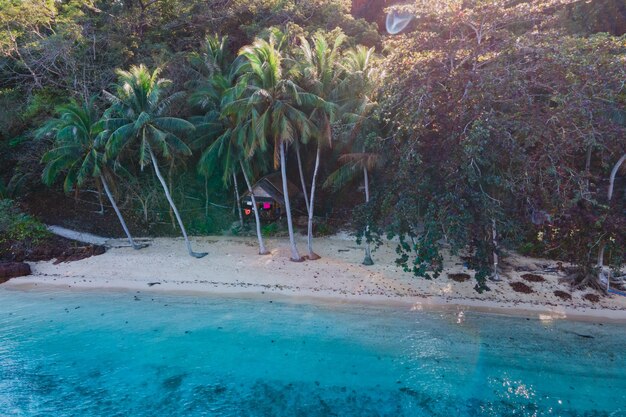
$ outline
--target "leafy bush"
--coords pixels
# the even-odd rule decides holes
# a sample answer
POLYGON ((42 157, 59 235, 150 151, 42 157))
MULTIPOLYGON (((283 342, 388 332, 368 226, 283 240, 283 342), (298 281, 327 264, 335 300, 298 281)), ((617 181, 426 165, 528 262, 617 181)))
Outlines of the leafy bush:
POLYGON ((332 235, 336 233, 336 229, 333 225, 328 222, 322 221, 320 221, 316 226, 316 235, 319 236, 328 236, 332 235))
POLYGON ((12 200, 4 199, 0 201, 0 243, 11 241, 20 241, 29 240, 33 242, 37 242, 50 236, 50 232, 47 230, 46 226, 36 219, 31 216, 20 211, 12 200))
POLYGON ((279 233, 280 229, 280 228, 277 222, 273 223, 267 224, 262 227, 262 235, 265 236, 275 236, 279 233))

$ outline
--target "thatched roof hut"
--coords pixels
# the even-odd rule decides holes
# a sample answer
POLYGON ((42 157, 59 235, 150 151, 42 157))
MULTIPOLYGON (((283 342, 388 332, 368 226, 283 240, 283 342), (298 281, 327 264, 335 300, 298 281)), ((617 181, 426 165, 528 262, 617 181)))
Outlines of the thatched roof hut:
MULTIPOLYGON (((282 178, 280 172, 275 172, 260 179, 251 187, 255 197, 261 217, 268 219, 281 217, 284 212, 284 199, 282 178)), ((249 191, 242 195, 242 199, 245 216, 254 216, 251 210, 252 206, 252 202, 249 191)), ((296 197, 300 195, 300 189, 288 180, 287 184, 290 201, 293 201, 296 197)))

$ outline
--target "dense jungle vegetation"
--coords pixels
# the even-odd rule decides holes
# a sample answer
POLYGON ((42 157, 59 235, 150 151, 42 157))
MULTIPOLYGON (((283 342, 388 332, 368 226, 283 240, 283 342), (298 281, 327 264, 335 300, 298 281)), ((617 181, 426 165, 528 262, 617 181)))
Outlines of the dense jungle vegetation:
MULTIPOLYGON (((379 16, 353 17, 350 1, 322 0, 0 0, 0 197, 21 203, 53 190, 63 191, 80 201, 97 194, 102 211, 114 211, 129 241, 139 249, 131 234, 183 232, 191 256, 205 256, 193 251, 186 234, 220 233, 238 220, 237 210, 232 210, 234 191, 243 192, 264 174, 279 171, 304 191, 285 218, 294 260, 302 260, 293 236, 299 228, 309 236, 306 257, 316 259, 314 236, 347 222, 367 248, 365 263, 371 262, 371 251, 386 238, 397 238, 398 263, 419 277, 434 278, 441 272, 444 250, 461 255, 475 271, 477 291, 488 289, 487 278, 498 279, 498 261, 510 251, 571 262, 570 279, 574 285, 604 289, 607 280, 620 281, 626 249, 626 182, 626 4, 619 0, 420 0, 394 6, 415 16, 407 29, 399 35, 387 36, 378 28, 379 16)), ((262 237, 277 228, 255 220, 260 253, 266 253, 262 237)), ((374 2, 370 10, 382 11, 387 2, 374 2)))

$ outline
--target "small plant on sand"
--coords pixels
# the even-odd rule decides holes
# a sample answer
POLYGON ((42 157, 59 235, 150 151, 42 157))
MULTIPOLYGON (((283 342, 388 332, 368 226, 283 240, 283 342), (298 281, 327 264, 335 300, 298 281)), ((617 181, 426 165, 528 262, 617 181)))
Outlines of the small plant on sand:
POLYGON ((317 224, 316 229, 316 234, 319 236, 328 236, 333 234, 337 231, 335 229, 330 223, 321 221, 317 224))
POLYGON ((590 293, 583 295, 583 299, 584 299, 593 303, 596 303, 600 301, 600 297, 598 295, 590 293))
POLYGON ((509 284, 515 292, 523 293, 525 294, 529 294, 534 292, 532 288, 526 284, 522 282, 513 282, 509 284))
POLYGON ((279 224, 275 222, 276 223, 271 223, 263 226, 262 228, 262 232, 263 236, 276 236, 280 231, 280 229, 279 224))
POLYGON ((546 280, 542 276, 534 274, 524 274, 520 277, 526 281, 531 282, 545 282, 546 280))
POLYGON ((465 273, 448 273, 448 278, 456 282, 462 282, 469 281, 471 278, 469 274, 465 273))
POLYGON ((559 290, 555 290, 557 291, 554 291, 554 295, 562 300, 566 301, 570 301, 572 298, 571 294, 564 291, 559 290))

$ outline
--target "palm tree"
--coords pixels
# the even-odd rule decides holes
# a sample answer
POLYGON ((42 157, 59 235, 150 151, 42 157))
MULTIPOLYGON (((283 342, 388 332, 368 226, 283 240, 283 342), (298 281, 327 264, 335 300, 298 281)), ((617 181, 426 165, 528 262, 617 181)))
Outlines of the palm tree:
POLYGON ((303 138, 310 138, 313 127, 306 114, 298 108, 302 103, 299 88, 296 84, 283 74, 283 57, 276 44, 276 38, 273 33, 268 41, 257 38, 252 45, 243 48, 240 53, 246 60, 246 65, 240 69, 242 76, 242 82, 246 82, 248 94, 244 100, 233 104, 232 108, 244 112, 240 120, 242 124, 250 123, 250 127, 254 132, 254 148, 264 148, 268 142, 272 142, 274 149, 274 168, 280 166, 291 249, 291 260, 297 262, 304 260, 299 254, 295 242, 286 174, 286 159, 287 147, 296 140, 298 134, 303 138))
MULTIPOLYGON (((226 56, 227 37, 221 38, 215 36, 207 37, 207 51, 200 62, 195 65, 204 68, 204 77, 203 81, 191 96, 191 103, 198 107, 209 110, 204 116, 191 118, 196 127, 198 141, 206 147, 198 164, 199 172, 208 177, 219 164, 223 173, 222 179, 225 185, 232 179, 237 191, 237 175, 240 169, 243 175, 252 200, 260 255, 270 254, 265 247, 261 231, 260 220, 258 209, 248 173, 249 169, 247 161, 256 156, 253 148, 244 149, 247 145, 247 139, 253 131, 247 128, 250 123, 245 124, 239 123, 239 113, 233 104, 239 100, 246 87, 244 83, 237 83, 237 69, 240 65, 241 59, 229 60, 226 56)), ((237 192, 237 198, 241 216, 240 200, 237 192)))
POLYGON ((230 178, 235 176, 240 172, 242 173, 252 201, 252 207, 255 217, 256 230, 259 246, 259 255, 266 255, 270 253, 265 247, 261 231, 260 220, 256 199, 252 190, 252 186, 248 172, 251 170, 244 156, 243 141, 241 135, 245 134, 246 128, 234 127, 225 127, 221 134, 217 138, 203 153, 198 165, 198 169, 205 175, 210 176, 213 170, 220 164, 223 172, 222 180, 226 186, 230 178))
POLYGON ((198 253, 193 251, 180 215, 171 196, 169 188, 161 173, 155 151, 167 159, 172 159, 174 154, 191 155, 189 147, 177 136, 193 130, 194 126, 189 122, 179 118, 165 116, 172 102, 182 95, 177 93, 165 98, 163 97, 164 89, 172 83, 168 80, 159 78, 160 69, 151 72, 143 65, 131 67, 129 71, 116 70, 119 80, 116 86, 116 95, 104 92, 113 105, 107 112, 106 127, 113 132, 106 144, 107 156, 118 156, 124 150, 134 144, 138 144, 138 148, 133 149, 138 155, 141 168, 151 162, 157 177, 163 188, 166 197, 175 215, 184 237, 189 254, 197 258, 205 257, 207 253, 198 253))
MULTIPOLYGON (((328 43, 324 35, 316 34, 313 38, 313 46, 305 38, 301 37, 301 54, 302 58, 301 71, 302 85, 310 94, 305 96, 308 102, 313 104, 310 117, 318 127, 321 133, 317 139, 315 162, 309 197, 307 206, 308 216, 308 259, 315 260, 321 258, 313 251, 312 238, 314 208, 316 185, 320 162, 321 150, 324 143, 332 146, 332 125, 335 115, 335 105, 330 103, 337 100, 337 88, 340 83, 340 78, 343 72, 338 64, 339 50, 346 36, 337 36, 332 47, 328 43)), ((299 167, 303 186, 304 182, 301 166, 299 167)), ((300 166, 300 158, 298 153, 298 162, 300 166)))
MULTIPOLYGON (((372 170, 381 165, 382 158, 377 153, 367 152, 363 149, 363 152, 356 152, 346 153, 339 157, 339 162, 342 164, 340 168, 330 174, 323 185, 324 188, 332 188, 336 191, 342 188, 353 180, 362 172, 363 178, 366 205, 370 202, 369 174, 372 170)), ((366 239, 365 257, 363 263, 365 265, 373 265, 371 254, 370 242, 366 239)), ((369 231, 369 225, 366 225, 366 232, 369 231)))
POLYGON ((46 164, 42 174, 42 179, 45 184, 51 185, 61 172, 65 172, 64 190, 68 192, 75 187, 79 187, 89 178, 99 179, 116 213, 131 246, 135 249, 140 249, 148 246, 144 244, 137 244, 133 239, 108 185, 109 180, 113 175, 109 164, 104 154, 104 141, 108 133, 104 128, 96 113, 95 98, 81 105, 73 103, 58 107, 59 119, 53 119, 38 130, 37 135, 41 137, 50 134, 54 134, 54 147, 43 155, 42 162, 46 164))
MULTIPOLYGON (((610 288, 610 284, 612 273, 612 271, 606 272, 604 266, 604 256, 607 244, 605 240, 601 240, 597 263, 596 267, 598 271, 598 278, 601 282, 606 278, 606 291, 608 292, 610 288)), ((613 196, 614 190, 615 179, 620 168, 623 163, 626 162, 626 154, 623 154, 621 157, 613 167, 610 174, 609 179, 609 186, 607 195, 607 199, 609 207, 613 196)))
MULTIPOLYGON (((204 131, 198 133, 194 142, 195 147, 205 148, 223 132, 222 124, 219 120, 220 116, 220 104, 226 91, 232 87, 236 79, 236 68, 237 60, 233 61, 227 48, 228 36, 221 37, 215 34, 206 36, 205 43, 205 51, 201 54, 195 52, 190 54, 189 61, 193 69, 197 72, 198 78, 187 83, 187 87, 192 91, 189 101, 192 105, 207 112, 204 116, 189 118, 197 127, 204 131)), ((240 228, 244 227, 243 217, 236 171, 233 171, 231 176, 235 197, 235 202, 239 216, 240 228)), ((207 177, 206 170, 199 169, 201 173, 207 177)), ((231 184, 227 181, 223 183, 227 187, 231 184)))
MULTIPOLYGON (((374 49, 360 45, 355 48, 348 50, 343 58, 342 64, 345 74, 338 89, 346 103, 343 109, 344 116, 351 128, 348 137, 347 147, 349 151, 342 155, 339 159, 341 167, 331 174, 324 183, 323 187, 331 187, 336 190, 340 189, 356 178, 359 173, 363 173, 363 180, 366 204, 370 203, 370 174, 373 169, 382 164, 382 159, 380 155, 367 151, 367 137, 363 134, 363 130, 375 130, 374 125, 369 129, 363 128, 370 123, 370 115, 375 106, 370 96, 373 91, 376 77, 374 73, 372 64, 374 49)), ((363 265, 372 265, 371 248, 367 237, 363 265)), ((366 234, 369 230, 369 225, 366 225, 366 234)))

